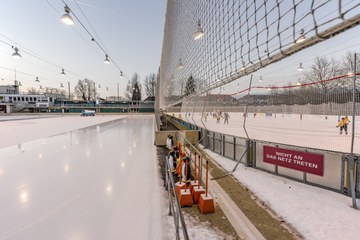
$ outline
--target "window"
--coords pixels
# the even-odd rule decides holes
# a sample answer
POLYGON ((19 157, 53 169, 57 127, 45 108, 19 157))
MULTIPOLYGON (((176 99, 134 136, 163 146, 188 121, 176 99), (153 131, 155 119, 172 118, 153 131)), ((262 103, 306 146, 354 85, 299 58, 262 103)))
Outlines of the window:
POLYGON ((26 99, 27 103, 29 100, 29 98, 27 96, 26 99))
POLYGON ((21 97, 21 101, 25 101, 25 98, 23 97, 21 97))

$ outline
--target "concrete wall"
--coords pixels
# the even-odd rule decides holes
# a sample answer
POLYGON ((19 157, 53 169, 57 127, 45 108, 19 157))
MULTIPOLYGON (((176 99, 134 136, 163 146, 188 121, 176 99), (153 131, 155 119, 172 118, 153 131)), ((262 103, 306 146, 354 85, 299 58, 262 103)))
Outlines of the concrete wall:
POLYGON ((166 146, 166 141, 167 137, 169 134, 173 135, 174 139, 175 139, 178 134, 177 132, 178 132, 177 130, 174 130, 170 131, 155 131, 155 134, 154 145, 159 146, 166 146))

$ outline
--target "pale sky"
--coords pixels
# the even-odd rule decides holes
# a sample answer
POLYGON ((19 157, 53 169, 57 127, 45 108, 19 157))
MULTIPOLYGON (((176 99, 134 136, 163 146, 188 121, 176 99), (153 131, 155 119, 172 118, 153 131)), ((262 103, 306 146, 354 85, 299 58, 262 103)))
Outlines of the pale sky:
MULTIPOLYGON (((64 11, 64 5, 62 0, 2 0, 1 4, 0 27, 0 84, 14 84, 16 67, 16 79, 22 83, 21 92, 25 91, 30 87, 51 87, 60 88, 61 82, 66 88, 69 81, 72 91, 78 80, 86 78, 93 80, 97 86, 101 84, 101 89, 98 89, 101 97, 112 96, 117 96, 117 83, 120 87, 120 96, 123 95, 128 80, 120 77, 120 70, 113 64, 104 64, 105 55, 72 15, 75 22, 73 26, 66 25, 59 20, 64 11), (18 46, 22 59, 15 59, 11 56, 14 51, 10 46, 18 46), (60 75, 62 67, 66 70, 66 77, 60 75), (37 55, 46 61, 42 61, 30 55, 37 55), (35 82, 36 77, 40 79, 40 83, 35 82)), ((149 1, 143 0, 134 1, 128 0, 104 0, 100 1, 92 0, 64 0, 75 14, 101 45, 129 79, 135 72, 139 74, 142 82, 148 73, 157 73, 160 63, 161 52, 166 6, 166 0, 149 1), (92 26, 86 21, 87 17, 92 26), (82 10, 86 17, 82 16, 82 10), (81 9, 77 7, 77 2, 81 9), (92 27, 96 30, 95 34, 92 27)))

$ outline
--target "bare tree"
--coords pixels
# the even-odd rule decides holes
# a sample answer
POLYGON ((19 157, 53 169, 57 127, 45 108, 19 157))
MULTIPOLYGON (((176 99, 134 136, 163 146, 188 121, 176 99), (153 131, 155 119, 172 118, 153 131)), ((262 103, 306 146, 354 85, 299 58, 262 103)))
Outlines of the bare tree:
POLYGON ((135 72, 131 80, 131 81, 128 82, 125 93, 125 98, 126 98, 132 101, 135 90, 136 90, 136 93, 135 93, 137 100, 139 97, 141 101, 141 99, 142 87, 139 79, 139 75, 136 73, 135 72), (140 93, 140 97, 139 95, 140 93))
POLYGON ((194 92, 195 94, 196 87, 194 78, 191 76, 190 76, 187 81, 186 83, 184 96, 186 97, 192 95, 194 92))
POLYGON ((356 67, 357 71, 360 71, 360 53, 356 52, 350 52, 350 51, 346 53, 346 54, 342 59, 342 68, 341 70, 343 75, 345 75, 349 73, 352 73, 354 68, 354 54, 357 54, 358 57, 357 58, 356 67))
POLYGON ((330 61, 325 57, 317 57, 311 67, 311 71, 305 72, 304 71, 305 79, 316 84, 313 85, 309 88, 313 89, 315 94, 314 97, 318 97, 318 94, 322 94, 323 98, 320 102, 327 102, 327 98, 330 92, 335 89, 337 85, 335 81, 321 81, 326 80, 332 78, 336 76, 340 73, 340 68, 338 63, 333 59, 330 61))
POLYGON ((133 92, 132 96, 132 100, 135 101, 140 101, 141 99, 141 91, 139 87, 138 83, 135 83, 133 92))
POLYGON ((75 86, 74 90, 76 95, 78 99, 85 100, 95 100, 97 95, 95 83, 94 81, 87 79, 83 79, 85 80, 79 80, 77 85, 75 86))
MULTIPOLYGON (((360 72, 360 53, 356 52, 351 52, 349 51, 342 59, 342 75, 346 75, 350 74, 354 72, 354 54, 357 54, 356 65, 356 71, 359 72, 360 72)), ((352 81, 348 81, 352 78, 347 78, 342 80, 342 86, 345 87, 350 87, 349 89, 353 88, 351 86, 352 86, 352 81)), ((359 93, 360 86, 360 82, 358 80, 356 83, 356 89, 359 93)), ((352 75, 349 75, 349 77, 352 77, 352 75)))
POLYGON ((45 94, 49 94, 62 96, 66 96, 66 91, 63 89, 49 87, 45 87, 43 90, 44 95, 45 94))
POLYGON ((152 73, 148 75, 145 78, 144 85, 145 83, 145 93, 147 96, 148 97, 155 97, 156 90, 156 86, 159 75, 159 74, 152 73))
POLYGON ((39 92, 41 91, 33 87, 30 88, 28 88, 27 91, 28 94, 34 94, 32 95, 42 94, 39 92))

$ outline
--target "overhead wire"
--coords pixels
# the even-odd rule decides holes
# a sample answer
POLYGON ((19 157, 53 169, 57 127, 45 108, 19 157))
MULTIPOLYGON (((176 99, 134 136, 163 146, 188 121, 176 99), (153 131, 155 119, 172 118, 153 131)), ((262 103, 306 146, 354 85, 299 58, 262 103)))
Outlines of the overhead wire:
MULTIPOLYGON (((72 10, 71 12, 72 14, 75 18, 80 24, 83 28, 88 34, 91 38, 91 42, 92 40, 103 52, 106 55, 110 58, 114 65, 126 79, 130 81, 129 79, 124 72, 119 66, 106 49, 105 45, 103 43, 99 37, 99 41, 97 41, 93 35, 86 27, 78 17, 72 10)), ((89 24, 93 30, 96 36, 99 36, 93 28, 85 14, 82 10, 78 3, 75 1, 75 2, 89 24)), ((64 0, 61 0, 67 7, 68 5, 64 0)))
MULTIPOLYGON (((16 46, 19 46, 21 51, 29 55, 54 67, 60 70, 64 68, 65 67, 59 66, 61 65, 56 64, 49 60, 36 53, 28 48, 21 44, 16 44, 16 46)), ((70 73, 76 76, 82 78, 86 78, 82 76, 81 75, 67 69, 66 68, 66 72, 70 73)), ((14 47, 14 45, 0 39, 0 43, 1 42, 9 46, 14 47)), ((0 36, 9 40, 9 41, 16 42, 2 34, 0 34, 0 36)))

